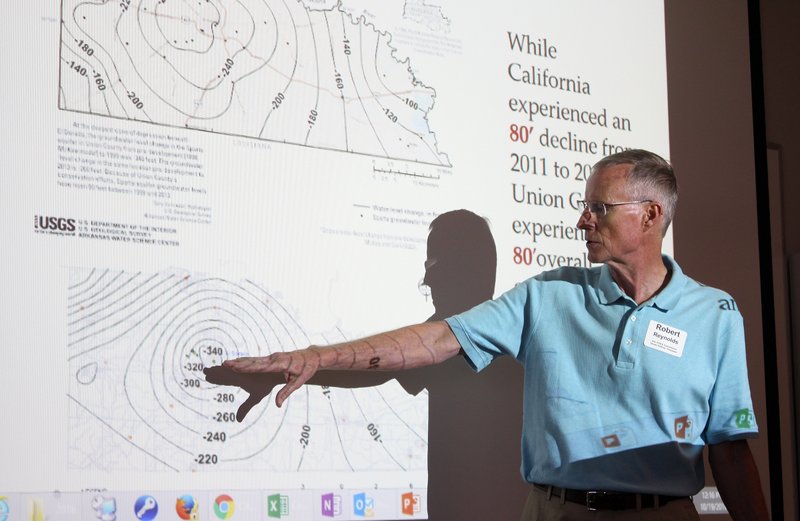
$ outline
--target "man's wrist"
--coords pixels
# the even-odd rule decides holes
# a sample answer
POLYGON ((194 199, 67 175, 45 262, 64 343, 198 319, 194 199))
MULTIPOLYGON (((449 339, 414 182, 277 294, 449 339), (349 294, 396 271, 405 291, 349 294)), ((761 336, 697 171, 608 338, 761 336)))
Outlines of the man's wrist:
POLYGON ((309 349, 318 361, 318 370, 331 369, 345 369, 352 368, 352 351, 345 348, 346 344, 340 344, 332 346, 310 346, 309 349), (348 359, 345 365, 345 359, 348 359))

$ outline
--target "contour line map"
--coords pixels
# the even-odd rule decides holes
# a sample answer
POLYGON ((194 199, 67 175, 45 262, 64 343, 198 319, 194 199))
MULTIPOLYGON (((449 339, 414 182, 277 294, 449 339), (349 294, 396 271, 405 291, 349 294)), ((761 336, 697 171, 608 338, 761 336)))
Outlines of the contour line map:
POLYGON ((439 150, 427 119, 435 101, 435 91, 416 78, 408 61, 396 59, 391 36, 363 18, 355 18, 339 5, 316 8, 295 0, 62 0, 59 88, 59 109, 331 150, 450 167, 449 157, 439 150))
POLYGON ((293 395, 281 409, 277 408, 269 395, 239 424, 235 419, 236 410, 247 396, 240 388, 208 384, 201 370, 237 356, 256 356, 297 349, 313 343, 328 343, 346 340, 340 331, 309 336, 283 305, 258 284, 249 280, 235 282, 174 269, 152 273, 73 268, 68 270, 66 313, 67 332, 66 347, 69 375, 69 468, 93 471, 167 471, 262 470, 278 472, 331 471, 358 472, 426 470, 427 465, 428 391, 412 397, 394 379, 376 387, 359 389, 307 386, 293 395))

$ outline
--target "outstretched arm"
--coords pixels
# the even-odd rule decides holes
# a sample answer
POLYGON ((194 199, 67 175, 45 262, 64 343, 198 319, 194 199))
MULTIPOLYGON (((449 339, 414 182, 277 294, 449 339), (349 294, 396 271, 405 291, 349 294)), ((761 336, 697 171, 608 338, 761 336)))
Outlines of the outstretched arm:
POLYGON ((319 370, 394 370, 409 369, 439 363, 456 355, 460 349, 460 345, 446 322, 440 321, 410 326, 358 340, 323 347, 314 346, 298 351, 274 353, 264 357, 246 357, 224 362, 223 367, 239 373, 283 373, 286 384, 276 395, 276 404, 280 407, 289 395, 303 385, 319 370))
MULTIPOLYGON (((245 401, 240 404, 236 415, 237 421, 242 422, 248 413, 266 397, 270 394, 274 387, 285 383, 284 376, 280 373, 246 373, 234 371, 224 366, 213 366, 204 369, 206 381, 211 384, 238 387, 245 391, 248 396, 245 401)), ((412 377, 407 379, 410 375, 387 371, 319 371, 305 383, 311 385, 335 387, 351 389, 378 386, 394 378, 408 393, 416 395, 421 388, 417 378, 412 377)))

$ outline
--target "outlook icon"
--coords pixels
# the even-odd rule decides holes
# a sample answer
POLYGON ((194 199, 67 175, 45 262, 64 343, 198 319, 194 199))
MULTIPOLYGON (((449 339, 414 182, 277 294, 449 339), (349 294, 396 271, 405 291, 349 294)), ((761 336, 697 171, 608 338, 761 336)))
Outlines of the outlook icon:
POLYGON ((375 515, 374 510, 374 499, 368 496, 364 493, 358 493, 353 496, 353 503, 354 515, 362 517, 372 517, 375 515))

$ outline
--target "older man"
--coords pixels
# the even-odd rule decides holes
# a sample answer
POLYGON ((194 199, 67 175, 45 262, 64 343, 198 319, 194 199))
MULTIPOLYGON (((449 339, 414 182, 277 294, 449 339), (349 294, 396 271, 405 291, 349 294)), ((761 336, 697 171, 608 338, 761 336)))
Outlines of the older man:
POLYGON ((597 510, 606 511, 603 519, 698 519, 689 497, 704 485, 702 450, 706 444, 719 490, 734 519, 767 519, 766 508, 754 462, 745 438, 757 435, 748 385, 742 320, 738 312, 718 304, 731 298, 725 293, 699 284, 685 275, 674 260, 661 254, 662 238, 672 218, 677 200, 677 185, 670 164, 653 153, 633 149, 598 161, 589 179, 578 227, 585 231, 589 260, 600 267, 557 269, 529 279, 497 298, 446 320, 411 326, 351 342, 225 362, 226 367, 241 372, 284 372, 287 383, 276 395, 277 406, 321 369, 403 369, 438 363, 461 352, 477 371, 501 355, 512 355, 525 367, 522 475, 533 486, 522 519, 596 519, 597 510))

